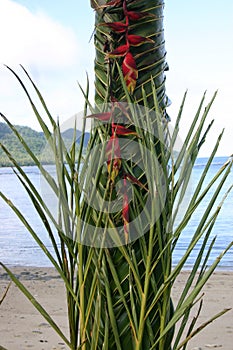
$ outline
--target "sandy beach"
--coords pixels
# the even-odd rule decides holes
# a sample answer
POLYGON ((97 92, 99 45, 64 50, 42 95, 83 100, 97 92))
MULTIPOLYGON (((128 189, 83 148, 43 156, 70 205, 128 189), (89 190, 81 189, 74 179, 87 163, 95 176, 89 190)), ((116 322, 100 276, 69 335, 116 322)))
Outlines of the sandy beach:
MULTIPOLYGON (((51 328, 46 321, 37 311, 12 282, 6 297, 0 306, 0 345, 8 350, 25 350, 29 349, 38 350, 65 350, 67 347, 62 340, 51 328)), ((54 270, 50 268, 17 267, 12 269, 17 276, 30 290, 33 295, 45 308, 68 337, 68 325, 66 315, 65 291, 62 283, 54 270)), ((204 289, 205 296, 203 306, 199 320, 198 325, 205 322, 212 316, 218 313, 225 308, 233 308, 233 272, 216 271, 208 282, 204 289)), ((233 350, 233 311, 231 310, 208 326, 204 331, 192 339, 188 345, 187 350, 205 350, 210 349, 233 350)), ((182 287, 187 276, 187 272, 182 272, 177 281, 173 289, 173 299, 175 304, 179 297, 182 287)), ((0 272, 0 301, 9 283, 9 278, 5 272, 1 267, 0 272)))

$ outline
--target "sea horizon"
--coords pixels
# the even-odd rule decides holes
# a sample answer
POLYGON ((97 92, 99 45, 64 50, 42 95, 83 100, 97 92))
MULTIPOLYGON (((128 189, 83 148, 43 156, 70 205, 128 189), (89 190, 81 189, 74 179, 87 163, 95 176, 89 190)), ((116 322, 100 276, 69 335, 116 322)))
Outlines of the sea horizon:
MULTIPOLYGON (((41 250, 11 209, 0 199, 0 261, 9 266, 52 267, 51 263, 41 250)), ((52 251, 52 246, 46 234, 41 227, 41 223, 36 216, 35 210, 32 206, 26 192, 23 188, 19 190, 19 183, 12 169, 8 167, 6 168, 0 168, 0 191, 4 193, 12 202, 22 209, 26 219, 30 222, 36 231, 39 232, 48 249, 52 251)), ((226 200, 220 213, 213 232, 211 235, 211 239, 217 236, 215 247, 211 254, 210 264, 215 260, 226 246, 232 241, 233 235, 233 193, 231 192, 226 200)), ((198 211, 182 234, 181 238, 173 254, 173 266, 176 266, 180 258, 186 250, 191 238, 197 223, 198 217, 202 212, 204 207, 209 201, 207 196, 201 208, 198 211)), ((40 174, 37 166, 23 166, 24 170, 36 187, 40 186, 40 174)), ((218 270, 224 271, 233 271, 233 255, 231 249, 223 259, 218 267, 218 270)), ((205 165, 208 157, 199 157, 196 161, 194 168, 192 181, 194 185, 205 165)), ((216 172, 230 157, 215 157, 211 166, 209 177, 213 176, 216 172)), ((226 191, 233 183, 233 173, 231 172, 215 206, 220 203, 226 191)), ((195 252, 187 261, 184 269, 189 270, 193 264, 199 246, 197 245, 195 252)))

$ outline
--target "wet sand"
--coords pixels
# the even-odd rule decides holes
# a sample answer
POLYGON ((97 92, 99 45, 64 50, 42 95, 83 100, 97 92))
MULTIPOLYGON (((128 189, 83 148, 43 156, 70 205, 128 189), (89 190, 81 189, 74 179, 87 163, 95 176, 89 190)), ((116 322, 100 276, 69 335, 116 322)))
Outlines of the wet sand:
MULTIPOLYGON (((64 342, 51 328, 48 323, 38 312, 12 282, 6 297, 0 306, 0 350, 2 346, 9 350, 25 350, 29 349, 38 350, 65 350, 67 347, 64 342)), ((31 294, 39 301, 62 329, 68 338, 68 324, 66 314, 66 308, 65 291, 62 282, 53 268, 48 268, 16 267, 12 269, 17 276, 30 290, 31 294)), ((216 271, 204 288, 204 301, 203 305, 197 326, 205 322, 211 317, 226 308, 233 308, 233 272, 216 271)), ((205 330, 192 339, 187 347, 187 350, 205 350, 210 349, 233 350, 233 311, 231 310, 208 326, 205 330)), ((173 288, 173 298, 175 304, 178 299, 188 272, 182 272, 173 288)), ((9 277, 1 267, 0 270, 0 301, 9 283, 9 277)))

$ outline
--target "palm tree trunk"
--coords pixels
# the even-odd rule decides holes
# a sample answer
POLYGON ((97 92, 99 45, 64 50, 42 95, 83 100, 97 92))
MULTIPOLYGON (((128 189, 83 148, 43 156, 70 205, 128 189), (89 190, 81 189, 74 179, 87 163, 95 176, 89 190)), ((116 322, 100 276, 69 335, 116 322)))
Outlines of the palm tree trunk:
MULTIPOLYGON (((133 93, 136 103, 139 103, 143 100, 141 87, 143 86, 147 94, 149 107, 154 108, 154 103, 151 88, 151 79, 153 79, 157 92, 158 99, 161 110, 166 114, 166 108, 170 103, 165 90, 165 71, 169 69, 166 60, 166 55, 163 22, 163 15, 164 1, 160 0, 142 0, 138 1, 126 1, 128 11, 144 14, 141 18, 135 20, 131 20, 130 27, 130 35, 139 35, 154 40, 138 46, 132 46, 130 49, 135 60, 138 72, 138 77, 135 89, 133 93)), ((96 9, 95 36, 96 57, 95 60, 95 84, 96 92, 95 101, 97 105, 106 102, 106 93, 108 90, 108 102, 110 98, 109 83, 115 97, 120 101, 124 101, 125 95, 122 89, 118 70, 114 62, 110 68, 106 61, 106 53, 115 49, 121 45, 125 45, 125 40, 124 36, 111 32, 108 27, 100 25, 103 23, 108 23, 121 21, 125 21, 123 10, 123 1, 115 1, 116 5, 100 8, 108 3, 114 3, 114 1, 92 0, 92 7, 96 9), (108 72, 111 68, 111 82, 108 72)))
MULTIPOLYGON (((171 257, 166 249, 169 237, 165 223, 169 220, 169 211, 166 204, 161 217, 162 218, 140 238, 122 247, 102 249, 101 254, 99 249, 93 248, 96 259, 93 264, 93 274, 89 276, 91 281, 94 277, 98 268, 98 281, 96 291, 96 301, 92 310, 92 320, 90 324, 89 333, 86 338, 90 339, 94 329, 98 329, 98 344, 97 349, 122 350, 149 350, 156 343, 172 315, 173 310, 170 295, 170 285, 161 290, 155 304, 155 297, 169 274, 171 267, 171 257), (101 303, 101 314, 96 322, 96 309, 101 303), (159 228, 160 237, 156 237, 159 228), (99 328, 95 323, 99 321, 99 328)), ((96 55, 95 60, 95 101, 97 105, 114 101, 126 101, 126 94, 123 88, 119 70, 120 66, 126 85, 134 103, 143 105, 143 89, 145 92, 148 106, 150 110, 156 110, 155 102, 151 85, 155 84, 160 111, 164 120, 169 120, 165 109, 170 103, 165 91, 166 52, 164 44, 163 13, 164 2, 155 0, 116 0, 111 1, 91 0, 91 5, 96 9, 95 38, 96 55)), ((158 350, 170 350, 173 330, 165 334, 153 349, 158 350)), ((137 177, 137 170, 134 165, 131 172, 137 177)), ((85 349, 91 349, 86 340, 85 349)), ((141 189, 141 197, 145 196, 144 189, 141 189)), ((142 179, 143 185, 147 185, 146 180, 142 179)), ((91 291, 87 286, 86 294, 91 291)))

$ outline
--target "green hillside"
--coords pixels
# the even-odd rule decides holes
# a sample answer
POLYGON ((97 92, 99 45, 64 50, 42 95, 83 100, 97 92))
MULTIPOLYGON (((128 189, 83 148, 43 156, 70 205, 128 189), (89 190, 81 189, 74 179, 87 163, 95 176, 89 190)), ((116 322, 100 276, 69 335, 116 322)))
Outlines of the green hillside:
MULTIPOLYGON (((34 165, 32 160, 23 147, 15 135, 7 125, 7 124, 0 122, 0 143, 4 145, 17 161, 22 165, 34 165)), ((15 126, 17 130, 22 136, 27 143, 31 150, 38 156, 41 152, 45 146, 46 142, 43 132, 38 132, 26 126, 15 126)), ((8 158, 0 147, 0 167, 12 165, 8 158)))
MULTIPOLYGON (((53 157, 52 153, 47 150, 44 151, 47 142, 43 133, 44 132, 38 132, 26 126, 16 126, 15 127, 22 136, 34 154, 39 157, 40 161, 44 163, 53 163, 53 157)), ((33 161, 27 153, 22 145, 15 135, 8 126, 7 124, 0 122, 0 144, 3 144, 13 156, 21 166, 32 165, 34 164, 33 161)), ((13 165, 0 147, 0 167, 4 167, 13 165)), ((62 134, 64 142, 68 146, 70 145, 73 138, 73 130, 69 129, 62 134)), ((77 130, 76 132, 77 140, 77 145, 79 144, 81 136, 81 131, 77 130)), ((84 147, 86 147, 89 137, 89 133, 86 133, 84 140, 84 147)))

